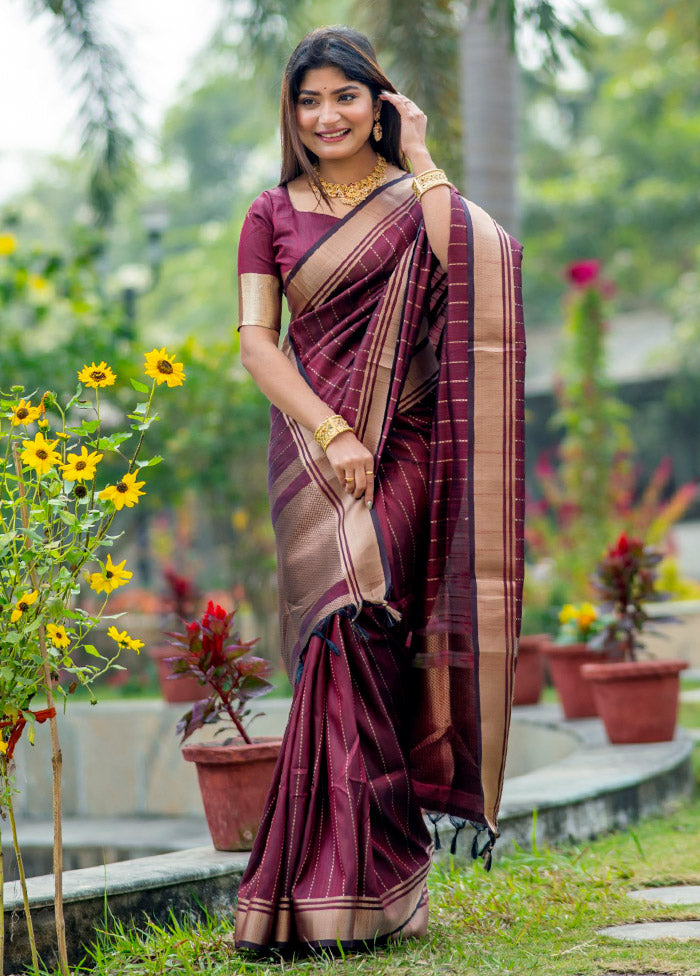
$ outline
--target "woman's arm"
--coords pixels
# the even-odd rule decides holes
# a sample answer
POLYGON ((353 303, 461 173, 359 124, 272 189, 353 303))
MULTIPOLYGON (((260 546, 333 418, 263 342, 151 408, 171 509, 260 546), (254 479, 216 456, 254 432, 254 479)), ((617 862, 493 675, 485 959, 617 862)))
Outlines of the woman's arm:
MULTIPOLYGON (((261 391, 276 407, 312 432, 326 419, 334 412, 314 392, 288 358, 277 346, 278 334, 273 329, 252 325, 245 325, 240 329, 241 361, 261 391)), ((366 503, 370 508, 373 500, 373 456, 351 431, 337 435, 328 446, 326 453, 336 475, 346 490, 357 499, 364 495, 366 503)))
MULTIPOLYGON (((384 92, 379 96, 394 105, 401 119, 401 148, 411 165, 414 176, 436 167, 426 146, 425 137, 427 126, 427 117, 409 98, 397 93, 384 92)), ((447 269, 451 217, 450 188, 445 185, 438 185, 425 192, 421 197, 421 204, 427 236, 432 250, 443 269, 447 269)))

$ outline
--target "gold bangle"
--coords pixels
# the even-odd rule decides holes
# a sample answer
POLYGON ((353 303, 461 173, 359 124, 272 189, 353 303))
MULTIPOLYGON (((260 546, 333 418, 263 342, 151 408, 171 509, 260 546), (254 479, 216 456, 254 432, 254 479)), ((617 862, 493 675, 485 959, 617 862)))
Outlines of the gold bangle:
POLYGON ((317 442, 325 452, 332 440, 340 434, 353 429, 341 415, 333 415, 321 423, 314 433, 314 437, 317 442))
POLYGON ((440 185, 451 185, 445 173, 440 169, 434 168, 421 173, 414 177, 412 184, 413 191, 419 201, 423 194, 433 187, 440 185))

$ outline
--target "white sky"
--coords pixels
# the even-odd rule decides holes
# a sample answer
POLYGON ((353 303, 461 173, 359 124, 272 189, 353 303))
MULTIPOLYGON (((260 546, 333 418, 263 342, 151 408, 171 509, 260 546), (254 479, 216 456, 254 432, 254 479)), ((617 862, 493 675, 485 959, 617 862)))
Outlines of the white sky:
MULTIPOLYGON (((0 0, 0 201, 30 183, 39 154, 55 152, 66 155, 74 155, 79 145, 79 133, 75 118, 80 100, 71 91, 71 80, 62 69, 48 39, 51 15, 29 20, 29 3, 24 0, 0 0)), ((167 107, 174 102, 179 84, 186 76, 192 59, 206 43, 222 11, 222 0, 105 0, 102 8, 105 25, 116 32, 108 38, 117 40, 119 49, 128 61, 131 73, 144 98, 141 114, 150 131, 155 131, 167 107)), ((148 159, 150 146, 144 144, 139 152, 148 159)))

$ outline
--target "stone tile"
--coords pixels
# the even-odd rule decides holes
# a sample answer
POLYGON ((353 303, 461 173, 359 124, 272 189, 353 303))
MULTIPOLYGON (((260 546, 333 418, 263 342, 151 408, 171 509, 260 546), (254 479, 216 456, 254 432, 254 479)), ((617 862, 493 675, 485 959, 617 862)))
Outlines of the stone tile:
POLYGON ((700 905, 700 885, 677 885, 636 890, 628 893, 631 898, 644 901, 674 905, 700 905))
POLYGON ((648 922, 630 924, 605 928, 598 931, 599 934, 609 938, 632 942, 669 940, 676 941, 700 941, 700 919, 690 921, 648 922))

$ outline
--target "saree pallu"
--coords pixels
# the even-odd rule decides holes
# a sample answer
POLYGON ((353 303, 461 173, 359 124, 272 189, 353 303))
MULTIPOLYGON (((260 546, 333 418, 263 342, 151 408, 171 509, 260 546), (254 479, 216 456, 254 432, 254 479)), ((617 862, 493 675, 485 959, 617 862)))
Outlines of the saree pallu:
POLYGON ((490 859, 503 781, 522 590, 524 336, 520 278, 521 247, 482 210, 452 190, 448 267, 444 272, 431 252, 409 176, 379 188, 321 238, 288 274, 284 289, 293 315, 283 349, 321 399, 348 421, 375 459, 375 504, 371 510, 345 492, 310 432, 273 407, 269 459, 269 494, 277 545, 282 653, 295 689, 290 718, 261 828, 239 891, 236 943, 253 948, 370 943, 420 926, 428 916, 425 887, 432 847, 420 807, 472 821, 486 836, 476 849, 490 859))

